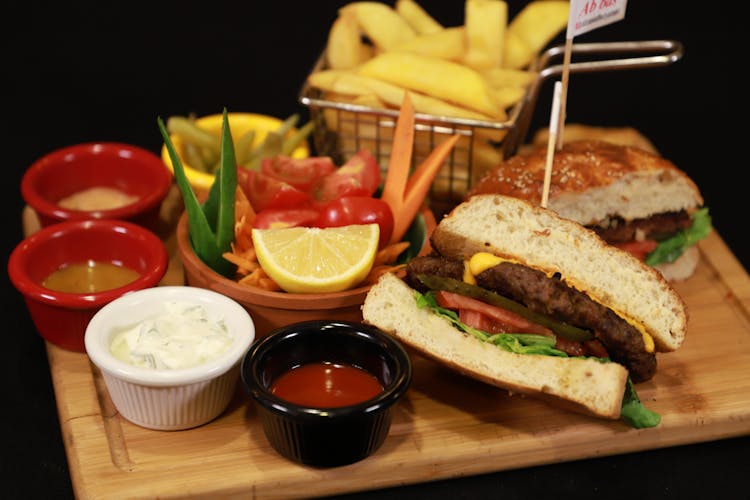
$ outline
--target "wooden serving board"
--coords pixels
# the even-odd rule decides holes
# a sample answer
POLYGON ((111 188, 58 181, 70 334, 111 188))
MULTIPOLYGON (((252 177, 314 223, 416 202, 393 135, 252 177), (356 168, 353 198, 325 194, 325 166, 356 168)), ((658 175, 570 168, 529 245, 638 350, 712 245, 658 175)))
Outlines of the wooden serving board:
MULTIPOLYGON (((382 447, 368 459, 343 467, 320 469, 298 465, 281 457, 268 445, 253 406, 240 384, 228 409, 214 421, 192 430, 167 432, 144 429, 124 420, 115 410, 102 379, 85 354, 66 351, 48 343, 47 350, 73 486, 78 498, 191 497, 239 496, 296 498, 339 494, 573 460, 626 453, 750 434, 750 276, 716 232, 700 243, 702 260, 693 278, 676 286, 689 307, 690 320, 687 338, 679 351, 658 356, 659 368, 654 379, 637 387, 644 404, 663 416, 657 428, 635 430, 618 421, 605 421, 569 413, 465 378, 416 355, 413 359, 413 380, 405 399, 397 405, 390 433, 382 447)), ((180 279, 178 262, 172 262, 175 267, 169 280, 180 279)))

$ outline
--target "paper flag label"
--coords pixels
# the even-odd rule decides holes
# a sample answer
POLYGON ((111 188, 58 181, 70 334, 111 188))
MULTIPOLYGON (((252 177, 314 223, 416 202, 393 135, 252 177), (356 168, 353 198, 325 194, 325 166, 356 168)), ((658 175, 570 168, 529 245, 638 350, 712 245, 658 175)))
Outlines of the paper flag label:
POLYGON ((570 5, 570 11, 566 35, 568 39, 576 36, 623 19, 625 15, 627 0, 571 0, 570 5))

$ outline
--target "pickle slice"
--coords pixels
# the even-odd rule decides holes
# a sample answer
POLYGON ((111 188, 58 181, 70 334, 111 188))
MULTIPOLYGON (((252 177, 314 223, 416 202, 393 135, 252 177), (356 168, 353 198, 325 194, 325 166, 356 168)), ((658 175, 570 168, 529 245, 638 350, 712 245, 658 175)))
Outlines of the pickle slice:
POLYGON ((550 329, 557 334, 569 340, 576 341, 592 340, 593 336, 590 331, 557 321, 545 315, 534 312, 521 304, 489 290, 451 278, 428 274, 417 274, 417 279, 431 290, 443 290, 471 297, 492 305, 504 308, 517 314, 529 320, 544 326, 550 329))

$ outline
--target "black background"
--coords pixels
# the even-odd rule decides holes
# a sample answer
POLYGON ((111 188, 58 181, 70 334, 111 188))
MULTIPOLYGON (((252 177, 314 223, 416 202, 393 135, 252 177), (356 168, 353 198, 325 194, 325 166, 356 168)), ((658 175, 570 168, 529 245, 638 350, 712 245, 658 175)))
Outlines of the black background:
MULTIPOLYGON (((223 108, 285 117, 294 112, 307 113, 296 99, 303 81, 325 44, 328 29, 343 2, 152 2, 148 5, 122 2, 8 2, 4 4, 2 19, 2 149, 3 257, 22 239, 20 181, 25 168, 42 155, 62 146, 91 141, 122 141, 160 152, 161 142, 156 116, 217 114, 223 108)), ((741 71, 745 63, 745 40, 740 38, 741 14, 733 10, 735 3, 630 1, 626 19, 576 38, 576 42, 665 39, 681 40, 685 47, 684 58, 668 67, 570 76, 567 121, 601 125, 630 125, 647 134, 663 155, 685 170, 699 185, 718 231, 747 269, 748 261, 746 190, 746 85, 741 71)), ((743 478, 735 472, 746 463, 749 440, 745 437, 726 440, 410 486, 395 492, 413 497, 588 498, 597 497, 692 498, 744 488, 743 478)), ((70 498, 72 493, 43 341, 36 335, 20 296, 5 276, 2 301, 5 345, 2 367, 2 456, 3 498, 70 498)), ((463 24, 463 1, 425 2, 420 3, 445 26, 463 24)), ((542 89, 531 130, 548 122, 551 81, 542 89)), ((358 498, 384 498, 394 492, 376 492, 351 495, 358 498)), ((509 2, 511 17, 526 2, 509 2)))

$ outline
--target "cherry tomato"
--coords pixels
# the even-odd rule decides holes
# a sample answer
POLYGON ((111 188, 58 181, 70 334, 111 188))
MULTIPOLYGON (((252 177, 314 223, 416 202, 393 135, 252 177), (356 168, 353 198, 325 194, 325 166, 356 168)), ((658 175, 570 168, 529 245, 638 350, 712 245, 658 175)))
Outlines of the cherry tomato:
POLYGON ((381 183, 381 175, 379 165, 373 156, 366 150, 360 150, 336 171, 320 179, 313 188, 313 195, 316 200, 326 202, 347 196, 372 196, 381 183))
POLYGON ((253 208, 257 212, 270 208, 295 208, 309 203, 311 199, 309 194, 287 183, 256 170, 238 169, 238 178, 240 185, 253 208))
POLYGON ((303 191, 308 191, 312 189, 313 185, 325 176, 335 172, 337 168, 330 157, 310 157, 298 159, 287 156, 280 155, 273 158, 267 158, 262 161, 261 166, 261 171, 265 174, 287 183, 294 187, 303 191))
POLYGON ((319 212, 312 208, 301 207, 301 208, 282 209, 268 208, 257 213, 253 223, 253 227, 260 229, 278 228, 302 226, 315 226, 319 217, 319 212))
POLYGON ((335 227, 356 224, 364 224, 377 223, 380 227, 379 247, 383 248, 390 240, 394 224, 394 217, 389 205, 381 199, 368 196, 346 196, 321 205, 316 225, 320 227, 335 227))

